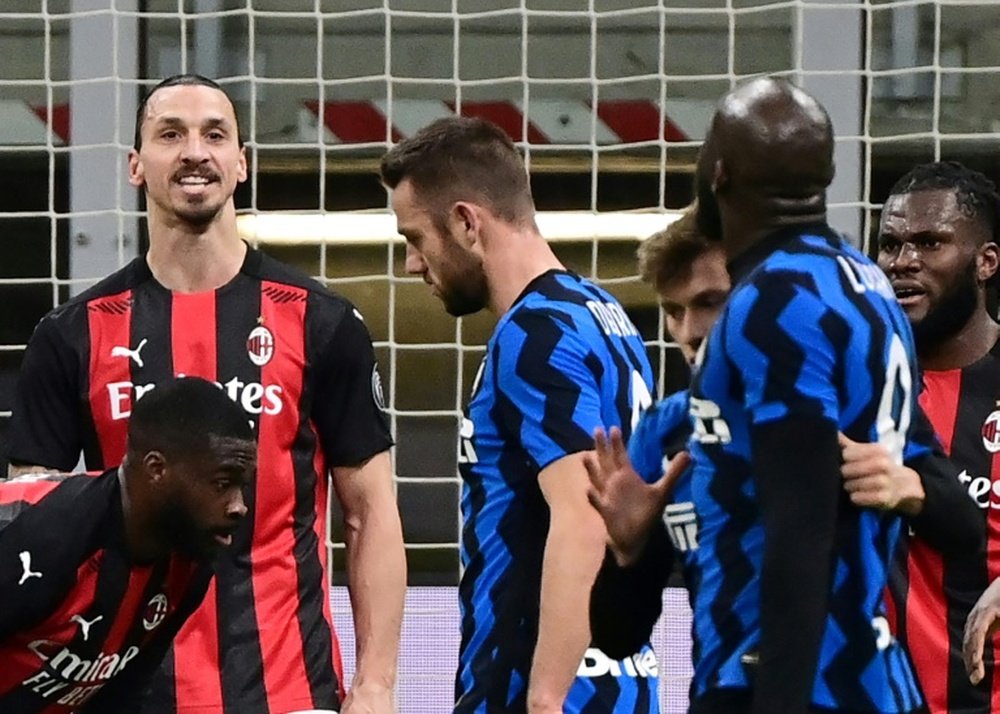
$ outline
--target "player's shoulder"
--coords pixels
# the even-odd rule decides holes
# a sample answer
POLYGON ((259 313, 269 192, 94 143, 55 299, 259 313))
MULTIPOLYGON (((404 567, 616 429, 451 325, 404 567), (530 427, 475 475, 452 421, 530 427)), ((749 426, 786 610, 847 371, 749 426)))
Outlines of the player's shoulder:
POLYGON ((310 303, 314 313, 328 314, 337 317, 356 309, 348 299, 325 286, 318 281, 292 266, 282 262, 257 249, 251 249, 243 267, 243 273, 260 281, 270 283, 276 292, 275 297, 280 301, 292 298, 292 293, 304 296, 310 303), (282 288, 292 289, 287 297, 279 294, 282 288))
POLYGON ((554 330, 589 343, 600 338, 600 329, 609 335, 617 335, 621 337, 637 336, 638 332, 617 300, 604 290, 583 277, 566 270, 550 270, 534 279, 499 322, 496 334, 500 336, 516 331, 515 326, 523 330, 534 328, 554 330))
POLYGON ((116 311, 127 310, 129 301, 128 293, 143 283, 153 278, 144 257, 139 256, 118 270, 110 274, 82 292, 49 311, 39 324, 47 323, 53 326, 63 324, 67 321, 77 319, 89 309, 116 311))
POLYGON ((830 227, 821 225, 798 229, 787 229, 764 241, 770 250, 736 287, 731 295, 728 312, 738 315, 763 310, 779 311, 795 296, 797 310, 809 310, 810 305, 821 312, 840 303, 851 303, 866 293, 873 293, 884 299, 894 299, 889 283, 879 267, 830 227))
POLYGON ((102 500, 102 494, 114 488, 118 478, 113 470, 98 474, 76 473, 33 473, 0 482, 0 509, 4 516, 5 524, 32 508, 37 508, 46 513, 46 522, 54 527, 58 524, 70 525, 78 516, 94 511, 94 499, 102 500))
POLYGON ((786 229, 765 240, 774 247, 753 274, 751 279, 762 280, 775 273, 797 273, 820 275, 829 271, 836 270, 838 257, 856 253, 844 237, 828 226, 819 224, 796 229, 786 229))

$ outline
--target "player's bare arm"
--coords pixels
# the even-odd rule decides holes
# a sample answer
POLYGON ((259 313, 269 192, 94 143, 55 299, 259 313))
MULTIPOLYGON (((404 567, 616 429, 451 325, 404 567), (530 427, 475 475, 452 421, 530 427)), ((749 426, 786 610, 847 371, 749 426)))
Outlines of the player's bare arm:
POLYGON ((357 644, 357 670, 342 709, 342 714, 361 713, 386 714, 394 711, 393 692, 396 677, 399 643, 406 582, 406 565, 401 526, 392 479, 390 454, 386 451, 376 455, 357 467, 338 467, 333 469, 333 482, 344 513, 348 579, 357 644))
POLYGON ((982 594, 969 614, 965 624, 962 653, 966 671, 972 684, 977 684, 983 679, 985 672, 983 657, 986 642, 1000 627, 1000 579, 996 579, 982 594))
POLYGON ((682 452, 673 458, 666 473, 654 484, 647 484, 632 467, 620 428, 612 427, 607 434, 601 427, 595 430, 595 451, 585 456, 585 464, 590 481, 588 499, 601 516, 608 531, 608 546, 618 565, 624 567, 635 563, 642 551, 654 526, 662 516, 674 486, 688 465, 689 459, 687 452, 682 452))
POLYGON ((841 471, 845 488, 855 506, 895 511, 910 516, 915 516, 923 510, 925 493, 919 474, 911 468, 894 462, 885 448, 877 443, 862 443, 853 441, 841 433, 839 439, 844 462, 841 471))
POLYGON ((589 620, 589 594, 604 554, 606 532, 602 519, 587 500, 588 481, 585 464, 586 453, 577 453, 558 459, 540 472, 539 481, 542 493, 550 509, 550 524, 543 557, 538 638, 533 658, 528 693, 528 711, 532 714, 562 713, 563 703, 590 641, 589 620))

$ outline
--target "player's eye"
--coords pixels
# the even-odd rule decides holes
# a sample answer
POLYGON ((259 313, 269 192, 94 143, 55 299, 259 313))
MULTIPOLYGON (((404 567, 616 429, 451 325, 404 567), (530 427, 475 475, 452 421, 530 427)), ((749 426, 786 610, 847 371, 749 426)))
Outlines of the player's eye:
POLYGON ((226 138, 225 134, 219 131, 208 132, 207 137, 208 139, 214 141, 221 141, 226 138))
POLYGON ((882 239, 879 244, 879 251, 883 253, 894 253, 898 251, 900 245, 899 241, 891 239, 882 239))
POLYGON ((232 487, 232 481, 228 479, 218 479, 213 482, 213 486, 218 493, 224 492, 232 487))

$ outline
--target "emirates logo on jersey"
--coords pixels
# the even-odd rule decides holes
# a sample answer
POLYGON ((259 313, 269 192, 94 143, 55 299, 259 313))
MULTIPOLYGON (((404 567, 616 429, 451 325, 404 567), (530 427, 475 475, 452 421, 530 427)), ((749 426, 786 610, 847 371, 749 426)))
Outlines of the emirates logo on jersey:
POLYGON ((248 355, 252 363, 259 367, 266 365, 273 357, 275 345, 274 337, 270 330, 262 325, 254 328, 250 333, 247 340, 247 347, 248 355))
POLYGON ((1000 411, 993 411, 987 418, 982 429, 982 436, 984 448, 991 453, 995 453, 1000 452, 1000 411))

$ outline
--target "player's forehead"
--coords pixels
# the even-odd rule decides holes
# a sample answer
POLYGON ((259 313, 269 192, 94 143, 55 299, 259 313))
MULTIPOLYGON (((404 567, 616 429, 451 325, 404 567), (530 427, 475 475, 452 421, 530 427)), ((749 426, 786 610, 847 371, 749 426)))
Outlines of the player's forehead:
POLYGON ((230 464, 234 464, 250 468, 256 460, 256 445, 253 441, 234 437, 211 434, 209 438, 209 449, 216 461, 230 464))
POLYGON ((948 188, 934 188, 898 194, 889 196, 883 208, 881 223, 883 232, 920 232, 956 226, 965 222, 967 218, 959 206, 956 191, 948 188))
POLYGON ((235 127, 236 123, 235 109, 226 94, 220 90, 206 85, 175 85, 156 90, 147 100, 143 119, 144 127, 166 122, 179 122, 198 125, 208 122, 219 123, 235 127))
POLYGON ((391 192, 390 203, 396 219, 398 231, 407 238, 426 232, 433 224, 432 217, 427 207, 419 199, 410 180, 405 178, 391 192))
POLYGON ((725 255, 721 249, 712 248, 702 253, 693 259, 688 270, 673 280, 661 285, 658 292, 662 303, 685 306, 703 294, 721 292, 728 293, 731 287, 731 282, 726 266, 725 255))

